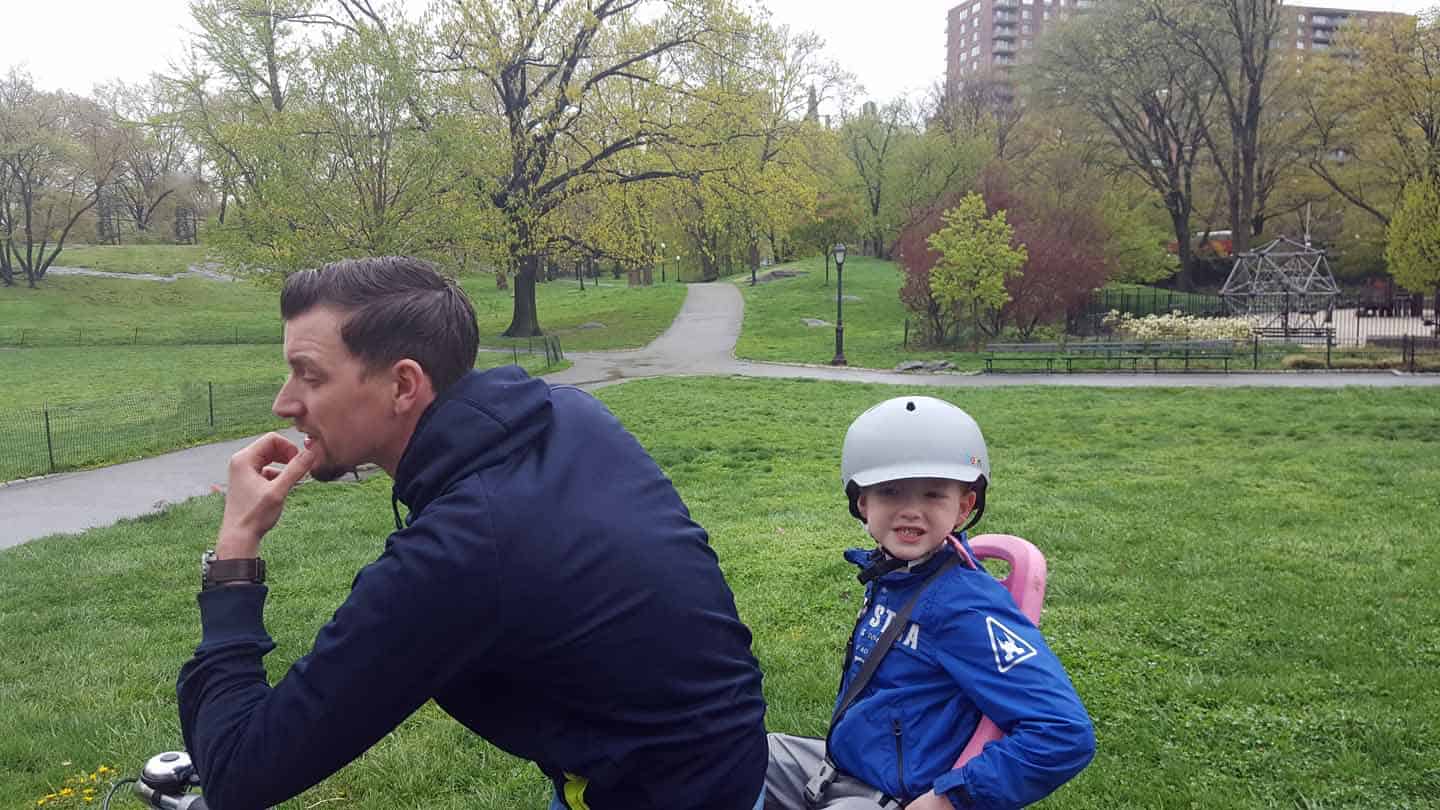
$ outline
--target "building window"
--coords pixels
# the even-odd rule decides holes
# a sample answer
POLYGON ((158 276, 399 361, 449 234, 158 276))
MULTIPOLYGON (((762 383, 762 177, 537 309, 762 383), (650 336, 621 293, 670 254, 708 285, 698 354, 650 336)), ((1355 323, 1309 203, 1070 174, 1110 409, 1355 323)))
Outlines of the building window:
POLYGON ((1043 12, 1043 19, 1048 20, 1051 18, 1051 13, 1049 9, 1045 9, 1043 12))
POLYGON ((1032 44, 1032 39, 1026 38, 1021 40, 1021 48, 1029 48, 1032 44))
POLYGON ((1296 49, 1305 49, 1306 45, 1305 41, 1301 40, 1296 42, 1296 49))
POLYGON ((1027 9, 1022 9, 1021 15, 1023 19, 1032 19, 1032 14, 1031 10, 1027 9))
POLYGON ((1305 13, 1301 13, 1297 15, 1298 17, 1298 21, 1302 23, 1306 21, 1307 17, 1305 13))

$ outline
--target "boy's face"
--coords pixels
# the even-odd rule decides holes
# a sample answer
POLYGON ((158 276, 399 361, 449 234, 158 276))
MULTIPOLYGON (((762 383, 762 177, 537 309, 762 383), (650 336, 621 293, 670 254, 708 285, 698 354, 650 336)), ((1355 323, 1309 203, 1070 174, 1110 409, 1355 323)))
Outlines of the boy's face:
POLYGON ((912 560, 925 556, 939 547, 973 510, 978 496, 961 482, 946 479, 920 478, 890 481, 867 487, 860 494, 857 505, 866 522, 867 531, 891 555, 899 559, 912 560))

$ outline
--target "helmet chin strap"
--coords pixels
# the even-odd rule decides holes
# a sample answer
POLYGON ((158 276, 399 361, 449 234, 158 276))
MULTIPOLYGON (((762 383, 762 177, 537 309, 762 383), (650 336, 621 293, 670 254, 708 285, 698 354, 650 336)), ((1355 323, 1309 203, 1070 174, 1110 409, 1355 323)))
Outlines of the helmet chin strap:
POLYGON ((918 558, 913 560, 906 560, 894 557, 882 547, 877 547, 877 560, 858 573, 857 578, 862 585, 897 570, 912 570, 929 561, 943 545, 918 558))

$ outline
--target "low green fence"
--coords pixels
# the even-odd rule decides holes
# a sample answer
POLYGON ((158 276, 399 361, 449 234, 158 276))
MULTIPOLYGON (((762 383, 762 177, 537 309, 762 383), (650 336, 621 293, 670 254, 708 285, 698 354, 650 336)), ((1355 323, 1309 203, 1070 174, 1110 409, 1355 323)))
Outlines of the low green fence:
POLYGON ((89 326, 36 328, 32 327, 0 327, 0 347, 25 348, 80 346, 169 345, 209 345, 280 344, 284 341, 281 326, 233 325, 213 325, 191 329, 147 329, 143 327, 97 327, 89 326))
POLYGON ((143 392, 99 401, 64 403, 11 410, 0 424, 0 482, 140 457, 189 445, 282 427, 285 423, 270 412, 281 382, 269 383, 198 383, 163 392, 143 392))

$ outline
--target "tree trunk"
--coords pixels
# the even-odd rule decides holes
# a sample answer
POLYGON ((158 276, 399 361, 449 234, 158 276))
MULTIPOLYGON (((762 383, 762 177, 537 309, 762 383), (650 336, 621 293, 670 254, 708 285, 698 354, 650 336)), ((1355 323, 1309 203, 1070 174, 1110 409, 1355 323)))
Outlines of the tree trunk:
POLYGON ((512 322, 502 335, 508 337, 524 337, 539 336, 544 334, 539 325, 535 299, 537 275, 540 257, 534 254, 530 254, 521 257, 518 270, 515 275, 514 301, 512 315, 512 322))

